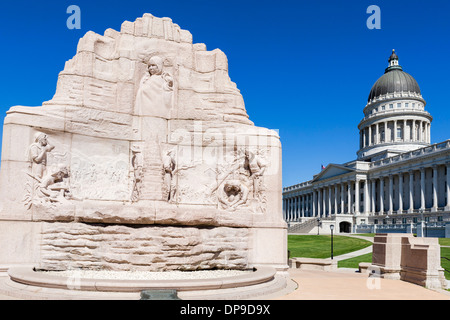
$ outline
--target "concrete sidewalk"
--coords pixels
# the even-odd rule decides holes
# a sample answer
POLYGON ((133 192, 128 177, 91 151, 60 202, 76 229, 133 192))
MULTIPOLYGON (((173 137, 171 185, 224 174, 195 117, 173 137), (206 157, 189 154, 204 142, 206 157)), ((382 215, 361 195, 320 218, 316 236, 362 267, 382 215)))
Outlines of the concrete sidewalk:
POLYGON ((349 253, 338 256, 333 257, 334 260, 339 261, 344 260, 362 255, 367 254, 372 252, 373 246, 369 246, 369 247, 349 253))
MULTIPOLYGON (((450 292, 444 291, 437 292, 414 284, 398 280, 391 280, 375 278, 368 278, 368 274, 361 274, 354 271, 346 270, 339 270, 335 272, 316 271, 296 269, 289 269, 291 280, 289 288, 280 292, 264 297, 258 297, 257 300, 450 300, 450 292)), ((0 300, 22 300, 22 299, 8 296, 0 294, 0 300)))
POLYGON ((392 280, 376 278, 369 278, 367 274, 363 274, 348 270, 333 272, 318 271, 295 269, 290 269, 289 272, 292 280, 296 282, 298 286, 296 290, 286 295, 274 298, 277 300, 450 300, 450 292, 442 290, 438 292, 414 284, 399 280, 392 280))

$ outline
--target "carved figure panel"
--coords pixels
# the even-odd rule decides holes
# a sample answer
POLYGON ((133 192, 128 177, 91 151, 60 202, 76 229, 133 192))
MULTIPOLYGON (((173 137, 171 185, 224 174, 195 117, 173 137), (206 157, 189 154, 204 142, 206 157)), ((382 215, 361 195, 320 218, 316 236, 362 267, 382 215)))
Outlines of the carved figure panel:
POLYGON ((129 182, 129 143, 117 140, 115 141, 100 139, 90 137, 74 136, 72 142, 71 167, 71 189, 74 196, 81 199, 104 200, 114 200, 129 201, 131 185, 129 182))
POLYGON ((56 149, 54 144, 49 142, 47 134, 40 132, 36 132, 34 136, 34 142, 28 147, 26 156, 29 162, 29 169, 26 173, 25 186, 25 195, 23 199, 24 205, 29 209, 34 204, 47 204, 51 205, 59 203, 63 203, 72 198, 69 184, 70 170, 67 165, 68 153, 56 149))
POLYGON ((168 119, 170 116, 170 112, 172 107, 173 93, 173 79, 171 75, 164 71, 164 62, 162 58, 158 56, 153 56, 148 63, 148 70, 141 80, 137 94, 135 104, 135 114, 142 116, 153 116, 168 119))
POLYGON ((266 207, 267 201, 265 193, 266 187, 264 181, 264 175, 267 164, 262 150, 256 150, 252 151, 248 149, 242 148, 236 151, 234 155, 234 160, 229 164, 225 163, 220 165, 217 174, 217 183, 210 191, 217 194, 218 200, 219 208, 226 209, 234 211, 242 207, 246 207, 256 213, 262 213, 266 211, 266 207))

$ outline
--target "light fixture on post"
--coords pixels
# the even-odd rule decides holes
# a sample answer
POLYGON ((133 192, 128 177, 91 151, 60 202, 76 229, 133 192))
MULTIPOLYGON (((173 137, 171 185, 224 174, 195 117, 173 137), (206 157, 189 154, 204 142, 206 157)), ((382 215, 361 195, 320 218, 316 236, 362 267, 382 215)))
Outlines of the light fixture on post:
POLYGON ((331 235, 331 259, 333 259, 333 236, 334 224, 332 224, 330 225, 331 235))

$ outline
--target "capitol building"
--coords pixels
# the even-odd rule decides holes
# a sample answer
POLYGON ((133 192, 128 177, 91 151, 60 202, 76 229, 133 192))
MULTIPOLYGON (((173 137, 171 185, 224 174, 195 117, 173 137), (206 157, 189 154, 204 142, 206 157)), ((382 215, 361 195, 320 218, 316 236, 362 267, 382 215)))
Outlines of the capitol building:
POLYGON ((430 134, 432 117, 426 110, 426 104, 416 80, 399 65, 399 59, 394 50, 388 60, 389 64, 384 73, 375 83, 370 91, 367 103, 363 110, 364 117, 359 124, 359 147, 356 160, 341 164, 330 164, 324 168, 309 181, 283 188, 283 213, 290 232, 307 233, 329 233, 329 226, 333 225, 337 233, 358 232, 409 232, 426 233, 430 236, 445 236, 450 234, 450 140, 430 145, 430 134))

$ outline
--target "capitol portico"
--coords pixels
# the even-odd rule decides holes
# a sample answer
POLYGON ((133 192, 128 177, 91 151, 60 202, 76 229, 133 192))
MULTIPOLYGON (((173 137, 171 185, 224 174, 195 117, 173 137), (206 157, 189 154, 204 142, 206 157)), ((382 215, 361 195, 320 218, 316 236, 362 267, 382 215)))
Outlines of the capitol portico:
POLYGON ((435 229, 447 230, 450 235, 450 140, 430 145, 430 137, 432 117, 425 109, 426 104, 416 80, 402 69, 398 62, 398 57, 394 50, 388 60, 389 64, 383 76, 378 79, 371 89, 367 103, 363 110, 364 116, 358 126, 360 132, 359 147, 356 160, 341 164, 330 164, 318 174, 314 175, 312 180, 284 188, 283 193, 283 209, 285 220, 289 223, 291 232, 327 232, 326 225, 335 224, 337 232, 373 232, 377 228, 398 232, 405 231, 413 232, 419 226, 428 225, 430 233, 435 229))

